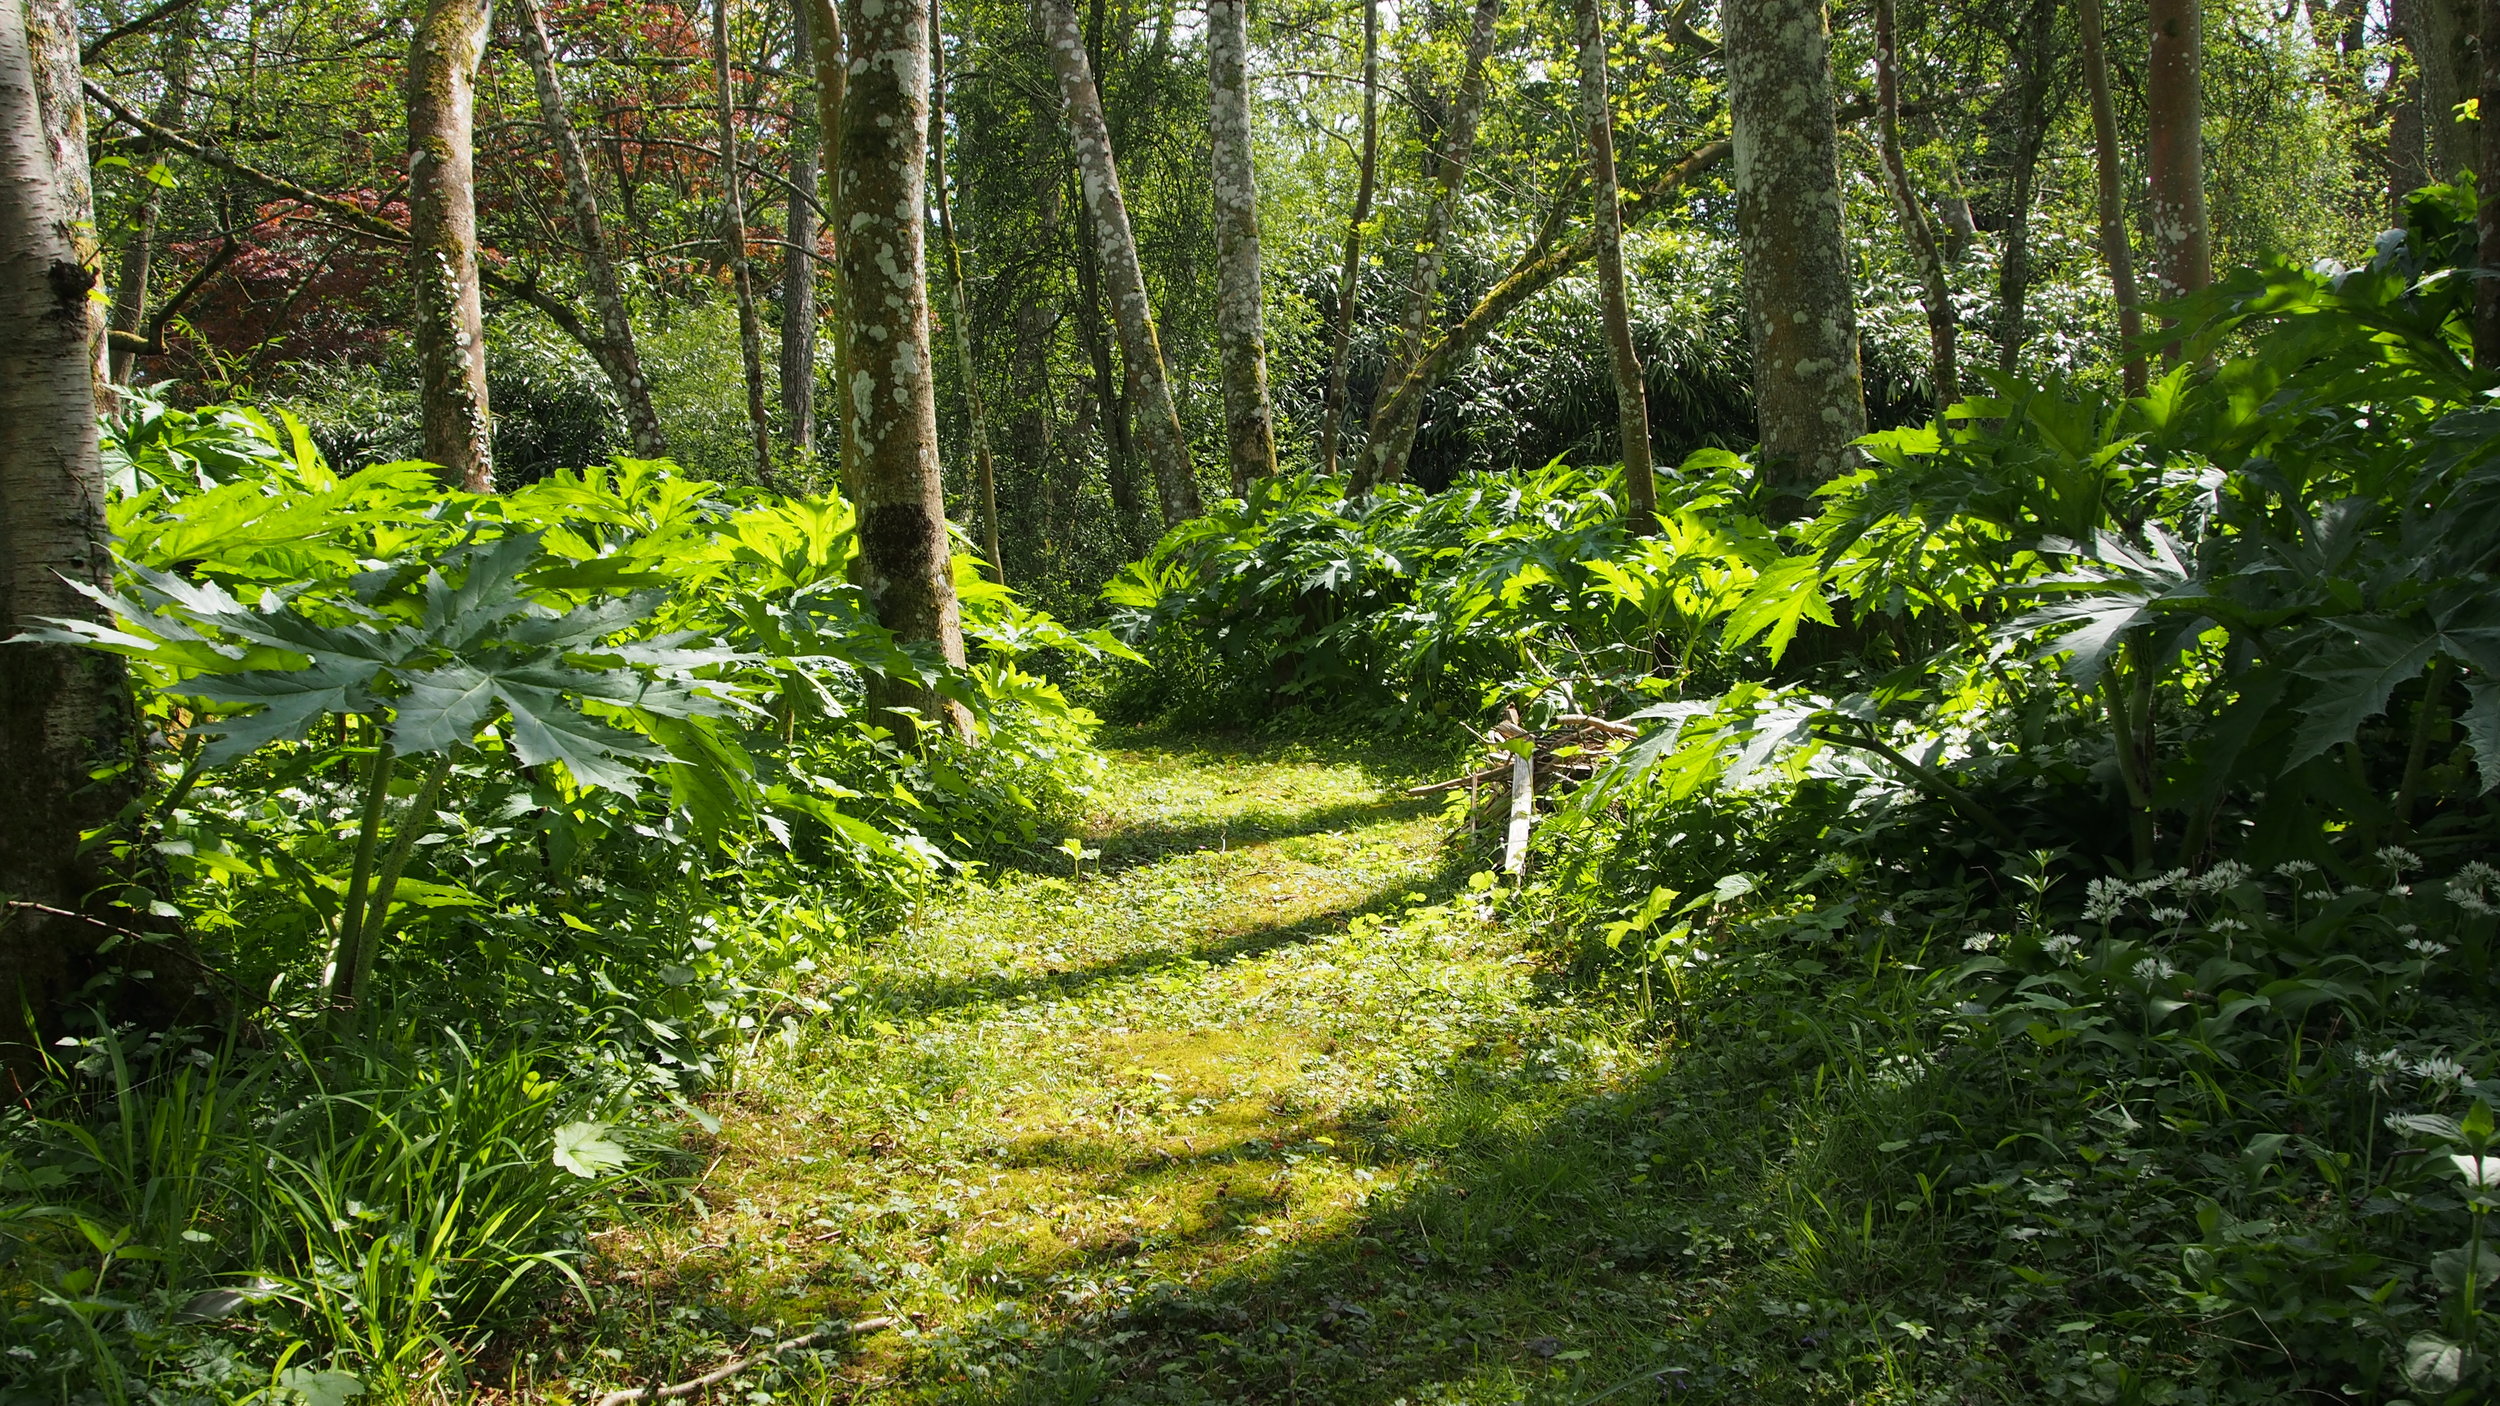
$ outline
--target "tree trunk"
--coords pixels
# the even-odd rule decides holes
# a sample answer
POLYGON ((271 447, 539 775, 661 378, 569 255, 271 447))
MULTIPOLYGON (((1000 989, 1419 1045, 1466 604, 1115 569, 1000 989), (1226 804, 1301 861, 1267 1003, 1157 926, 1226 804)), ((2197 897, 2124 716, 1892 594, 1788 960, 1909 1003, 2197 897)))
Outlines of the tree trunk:
MULTIPOLYGON (((846 447, 857 446, 856 468, 845 465, 857 515, 858 552, 852 570, 883 624, 901 642, 931 644, 948 663, 960 666, 966 658, 952 571, 938 455, 924 236, 929 106, 929 14, 926 0, 852 0, 846 26, 851 55, 836 179, 835 222, 844 237, 841 254, 845 357, 841 382, 846 447)), ((878 709, 914 708, 922 720, 969 732, 963 710, 912 680, 882 676, 871 681, 870 701, 878 709)))
POLYGON ((747 232, 728 43, 728 7, 732 0, 714 0, 712 21, 715 98, 720 156, 719 171, 723 189, 722 232, 724 253, 730 273, 739 326, 739 338, 748 415, 758 482, 768 490, 777 491, 771 440, 771 427, 761 345, 761 326, 747 250, 747 232))
MULTIPOLYGON (((0 641, 48 616, 104 622, 104 613, 71 584, 103 588, 112 576, 98 439, 96 355, 102 329, 90 293, 97 283, 74 12, 65 4, 0 0, 0 641)), ((96 783, 93 772, 132 760, 137 740, 121 663, 113 656, 67 644, 9 643, 0 655, 0 898, 13 906, 0 909, 0 1066, 28 1073, 40 1066, 41 1042, 23 1014, 47 1017, 91 976, 102 931, 86 920, 45 911, 83 909, 108 879, 101 846, 82 853, 81 834, 110 822, 128 793, 129 773, 96 783)))
POLYGON ((1135 380, 1133 370, 1124 386, 1113 366, 1111 318, 1104 302, 1091 217, 1080 202, 1077 210, 1078 246, 1075 259, 1079 313, 1075 320, 1080 345, 1093 372, 1093 400, 1098 409, 1103 441, 1106 482, 1119 534, 1132 551, 1142 551, 1154 541, 1137 473, 1128 412, 1135 380))
POLYGON ((1580 98, 1594 197, 1592 232, 1596 243, 1601 301, 1617 403, 1627 501, 1627 524, 1635 535, 1649 535, 1657 530, 1656 495, 1643 370, 1633 339, 1621 245, 1620 199, 1614 158, 1611 108, 1608 93, 1608 40, 1600 0, 1579 0, 1580 98))
POLYGON ((533 77, 543 126, 558 156, 571 221, 582 252, 599 329, 593 352, 617 392, 637 455, 656 459, 667 454, 666 441, 654 411, 619 279, 600 215, 595 185, 569 114, 539 0, 515 0, 522 48, 533 77))
POLYGON ((945 166, 947 142, 945 58, 939 0, 930 0, 932 90, 930 142, 931 160, 930 185, 934 189, 951 304, 950 317, 977 473, 977 492, 981 508, 984 551, 994 580, 1005 583, 997 507, 995 468, 976 359, 970 334, 970 309, 945 166))
POLYGON ((1217 334, 1231 486, 1235 496, 1245 495, 1250 481, 1276 473, 1276 454, 1263 324, 1260 243, 1247 70, 1247 0, 1208 0, 1211 159, 1217 258, 1217 334))
MULTIPOLYGON (((838 190, 842 165, 842 137, 848 78, 847 38, 837 0, 795 0, 808 13, 807 40, 811 48, 815 87, 819 191, 838 190)), ((829 302, 835 310, 833 324, 836 370, 848 360, 848 319, 846 315, 840 252, 850 238, 835 220, 833 228, 821 232, 818 242, 834 244, 833 256, 826 262, 829 302)), ((846 490, 857 458, 857 446, 849 439, 850 414, 841 407, 845 395, 836 383, 838 461, 846 490)), ((811 404, 813 377, 811 352, 811 404)))
MULTIPOLYGON (((112 329, 141 337, 147 322, 157 235, 166 190, 151 179, 142 191, 119 260, 110 324, 112 329)), ((159 45, 165 85, 153 115, 157 125, 179 128, 186 123, 200 28, 200 9, 195 5, 175 17, 159 45)), ((108 351, 109 380, 116 385, 127 384, 135 370, 139 352, 135 347, 113 346, 108 351)), ((139 159, 152 162, 162 157, 161 145, 150 143, 141 148, 139 159)))
POLYGON ((407 76, 410 270, 414 303, 412 337, 419 369, 422 453, 453 483, 476 493, 494 490, 472 169, 474 86, 490 23, 486 0, 428 0, 413 40, 407 76))
MULTIPOLYGON (((791 126, 790 179, 793 189, 786 209, 782 325, 779 349, 779 386, 782 412, 790 442, 798 450, 811 453, 815 447, 816 325, 815 256, 819 228, 814 200, 820 195, 820 145, 814 112, 800 113, 791 126)), ((815 87, 817 69, 813 55, 810 0, 795 0, 793 57, 802 94, 815 87)))
POLYGON ((1098 255, 1126 365, 1138 385, 1137 426, 1153 469, 1164 522, 1167 526, 1200 515, 1202 508, 1185 437, 1175 405, 1100 99, 1072 0, 1033 0, 1034 16, 1056 78, 1098 255))
POLYGON ((2460 172, 2476 169, 2478 123, 2461 120, 2458 109, 2480 91, 2479 37, 2481 21, 2478 0, 2414 0, 2414 24, 2407 38, 2417 60, 2421 93, 2421 117, 2428 141, 2433 179, 2453 181, 2460 172))
POLYGON ((1394 388, 1406 370, 1423 355, 1438 303, 1438 282, 1447 258, 1447 244, 1468 170, 1487 86, 1485 70, 1493 45, 1500 0, 1476 0, 1461 79, 1438 160, 1436 192, 1417 244, 1408 301, 1366 432, 1363 462, 1356 476, 1357 489, 1398 481, 1404 474, 1423 411, 1420 399, 1410 402, 1404 413, 1391 416, 1394 388))
POLYGON ((1921 276, 1924 311, 1931 343, 1931 378, 1939 419, 1960 398, 1956 342, 1956 318, 1944 257, 1908 170, 1901 145, 1898 42, 1893 0, 1875 0, 1875 53, 1878 102, 1877 125, 1880 154, 1905 237, 1921 276))
POLYGON ((2015 375, 2027 333, 2027 296, 2032 277, 2030 237, 2038 163, 2049 125, 2050 70, 2056 11, 2050 0, 2033 0, 2025 18, 2015 119, 2017 126, 2012 145, 2012 183, 2004 255, 1999 268, 1999 311, 1998 366, 2003 375, 2015 375))
POLYGON ((2099 238, 2117 308, 2123 362, 2122 379, 2126 395, 2141 396, 2148 390, 2147 370, 2139 349, 2143 328, 2135 279, 2131 241, 2124 208, 2119 140, 2110 90, 2103 26, 2102 0, 2079 0, 2082 58, 2094 136, 2099 238))
POLYGON ((1780 518, 1802 515, 1813 488, 1855 464, 1851 442, 1865 432, 1866 422, 1853 297, 1836 165, 1836 128, 1823 0, 1726 0, 1723 27, 1733 144, 1732 177, 1752 343, 1766 510, 1780 518))
POLYGON ((1362 75, 1364 91, 1357 193, 1348 221, 1328 384, 1321 417, 1321 443, 1324 473, 1333 478, 1337 473, 1344 414, 1349 399, 1350 345, 1358 298, 1364 227, 1370 219, 1376 190, 1378 123, 1380 0, 1365 0, 1362 75))
POLYGON ((2199 0, 2148 0, 2151 41, 2145 84, 2149 205, 2155 279, 2161 298, 2175 299, 2205 288, 2212 280, 2203 175, 2201 125, 2201 12, 2199 0))
MULTIPOLYGON (((2500 0, 2482 0, 2480 57, 2479 110, 2488 116, 2480 122, 2479 171, 2500 174, 2500 0)), ((2474 339, 2476 364, 2485 371, 2500 370, 2500 279, 2482 278, 2477 281, 2474 339)), ((2500 188, 2478 202, 2477 221, 2480 264, 2486 268, 2500 267, 2500 188)))
POLYGON ((2422 12, 2429 0, 2391 0, 2388 37, 2402 50, 2396 58, 2387 95, 2390 108, 2388 150, 2388 210, 2391 223, 2401 223, 2406 195, 2435 180, 2427 160, 2423 76, 2422 12))

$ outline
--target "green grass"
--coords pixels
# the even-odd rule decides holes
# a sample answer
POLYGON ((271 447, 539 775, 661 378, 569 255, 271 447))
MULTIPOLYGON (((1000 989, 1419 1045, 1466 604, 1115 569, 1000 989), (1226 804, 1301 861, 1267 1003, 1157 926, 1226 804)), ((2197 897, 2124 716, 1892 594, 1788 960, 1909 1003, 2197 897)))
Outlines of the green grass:
MULTIPOLYGON (((1629 999, 1580 987, 1468 875, 1485 866, 1434 805, 1398 796, 1417 758, 1115 736, 1079 876, 1062 853, 979 879, 830 975, 835 1013, 765 1028, 709 1110, 721 1121, 673 1208, 599 1234, 587 1272, 599 1305, 514 1350, 514 1385, 553 1395, 696 1375, 742 1345, 833 1318, 899 1314, 901 1329, 740 1378, 738 1390, 821 1402, 1576 1402, 1596 1399, 1907 1400, 1921 1325, 1863 1324, 1838 1337, 1797 1299, 1878 1301, 1881 1285, 1947 1275, 1918 1257, 1915 1219, 1820 1200, 1886 1132, 1876 1124, 1820 1135, 1818 1101, 1747 1038, 1670 1057, 1629 999)), ((1865 1081, 1827 1096, 1881 1103, 1865 1081)))

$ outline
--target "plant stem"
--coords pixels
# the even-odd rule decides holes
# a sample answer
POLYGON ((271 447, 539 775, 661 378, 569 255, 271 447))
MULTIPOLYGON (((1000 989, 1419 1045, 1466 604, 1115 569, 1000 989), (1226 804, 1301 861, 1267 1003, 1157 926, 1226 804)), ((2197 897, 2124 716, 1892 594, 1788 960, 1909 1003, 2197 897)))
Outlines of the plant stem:
POLYGON ((447 751, 430 769, 414 801, 402 819, 391 848, 383 861, 366 905, 366 916, 358 931, 351 968, 359 991, 373 968, 395 890, 416 841, 430 815, 451 769, 452 757, 447 751))
POLYGON ((2130 806, 2130 828, 2135 860, 2138 866, 2149 866, 2153 856, 2152 812, 2149 788, 2138 769, 2140 760, 2128 701, 2122 694, 2113 672, 2102 675, 2100 689, 2109 714, 2118 768, 2130 806))
POLYGON ((360 997, 361 974, 353 968, 353 959, 360 946, 365 902, 395 759, 388 741, 377 731, 368 775, 355 855, 341 907, 339 940, 332 975, 332 1003, 335 1008, 352 1008, 360 997))
POLYGON ((1932 769, 1917 762, 1871 734, 1852 734, 1817 728, 1812 735, 1825 743, 1871 752, 1886 759, 1919 784, 1929 789, 1972 818, 1987 826, 2001 841, 2019 848, 2023 843, 2021 835, 1995 812, 1932 769))
POLYGON ((2447 680, 2448 661, 2444 655, 2433 657, 2425 678, 2421 697, 2416 707, 2402 777, 2392 806, 2394 833, 2410 833, 2412 821, 2411 814, 2426 756, 2433 724, 2440 712, 2440 704, 2447 680))

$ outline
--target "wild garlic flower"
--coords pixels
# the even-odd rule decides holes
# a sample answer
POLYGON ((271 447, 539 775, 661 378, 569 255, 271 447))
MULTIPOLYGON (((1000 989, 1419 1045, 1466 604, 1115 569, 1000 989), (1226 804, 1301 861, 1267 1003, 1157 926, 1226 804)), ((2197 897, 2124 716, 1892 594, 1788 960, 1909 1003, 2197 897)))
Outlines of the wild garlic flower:
POLYGON ((2420 870, 2423 866, 2422 860, 2411 851, 2400 846, 2391 845, 2380 848, 2376 853, 2376 857, 2393 872, 2401 874, 2420 870))
POLYGON ((2087 900, 2082 916, 2088 921, 2108 922, 2122 914, 2131 889, 2122 881, 2108 878, 2092 879, 2087 888, 2087 900))
POLYGON ((2154 907, 2149 912, 2149 916, 2158 922, 2166 922, 2175 923, 2184 922, 2189 916, 2186 910, 2174 907, 2154 907))
POLYGON ((2281 862, 2274 867, 2277 874, 2289 878, 2317 872, 2319 867, 2311 861, 2294 859, 2281 862))
POLYGON ((2138 981, 2149 983, 2158 980, 2166 980, 2176 977, 2179 973, 2177 967, 2167 959, 2149 957, 2139 961, 2131 970, 2138 981))
POLYGON ((1967 938, 1963 944, 1964 950, 1982 953, 1990 951, 2002 944, 2003 939, 2000 935, 1988 933, 1980 933, 1967 938))
POLYGON ((2404 944, 2407 949, 2414 952, 2424 960, 2428 961, 2451 950, 2448 945, 2427 939, 2416 938, 2404 944))
POLYGON ((2205 926, 2211 931, 2219 933, 2234 933, 2248 931, 2250 926, 2247 922, 2234 917, 2224 916, 2209 920, 2205 926))
POLYGON ((2072 934, 2057 934, 2044 939, 2040 944, 2043 951, 2053 957, 2064 957, 2078 950, 2082 944, 2082 938, 2072 934))
POLYGON ((2467 1071, 2461 1063, 2443 1053, 2412 1063, 2409 1067, 2411 1072, 2426 1083, 2441 1086, 2451 1090, 2461 1090, 2468 1081, 2467 1071))
POLYGON ((2220 892, 2236 886, 2254 877, 2254 870, 2243 862, 2233 859, 2226 859, 2214 865, 2197 878, 2196 883, 2205 892, 2220 892))
POLYGON ((2491 902, 2491 889, 2500 883, 2500 871, 2480 860, 2461 865, 2446 885, 2446 895, 2459 907, 2472 915, 2488 915, 2500 910, 2491 902))

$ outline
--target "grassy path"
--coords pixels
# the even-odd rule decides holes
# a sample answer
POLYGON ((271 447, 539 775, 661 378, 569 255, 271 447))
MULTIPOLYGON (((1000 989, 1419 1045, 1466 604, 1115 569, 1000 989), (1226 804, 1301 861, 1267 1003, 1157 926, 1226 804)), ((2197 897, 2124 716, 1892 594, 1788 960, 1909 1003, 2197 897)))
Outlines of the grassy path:
POLYGON ((1708 1372, 1687 1321, 1726 1247, 1643 1191, 1655 1173, 1696 1156, 1629 1043, 1627 1015, 1573 995, 1473 891, 1436 808, 1396 797, 1397 775, 1287 746, 1165 741, 1117 749, 1087 839, 1101 854, 1082 873, 999 872, 854 959, 842 1015, 761 1043, 724 1098, 691 1210, 603 1236, 594 1269, 605 1307, 551 1368, 583 1383, 693 1376, 731 1345, 834 1317, 896 1313, 907 1325, 841 1352, 740 1378, 751 1399, 841 1402, 1576 1401, 1628 1382, 1611 1400, 1655 1401, 1708 1372))

